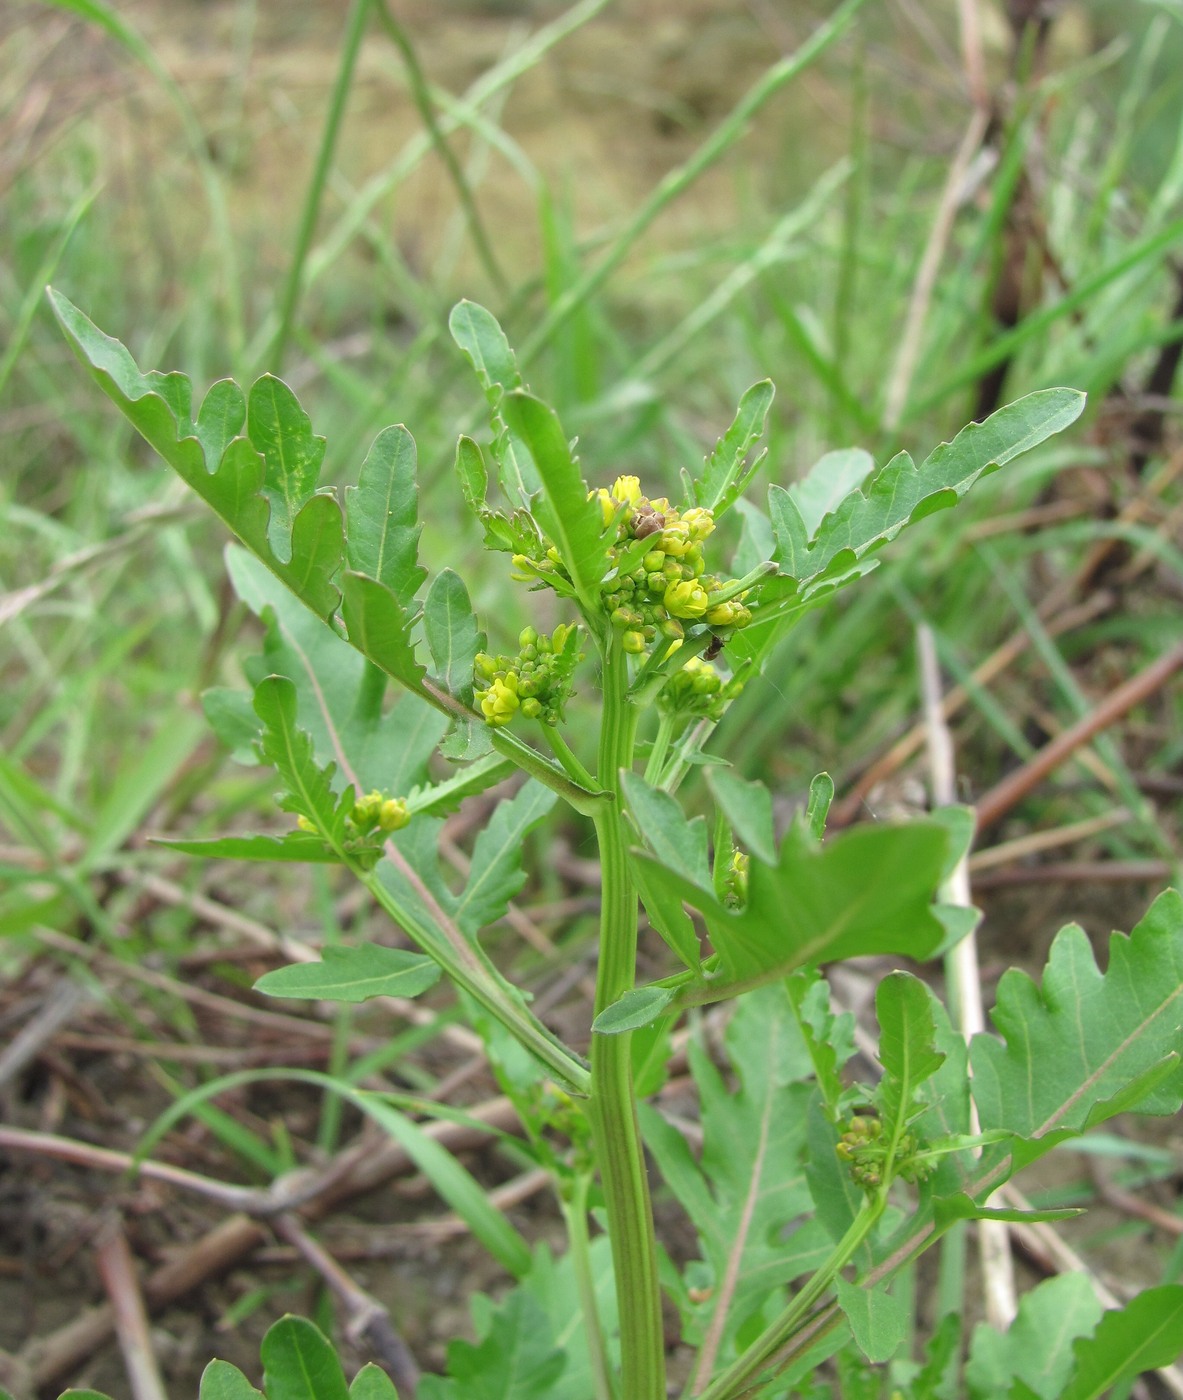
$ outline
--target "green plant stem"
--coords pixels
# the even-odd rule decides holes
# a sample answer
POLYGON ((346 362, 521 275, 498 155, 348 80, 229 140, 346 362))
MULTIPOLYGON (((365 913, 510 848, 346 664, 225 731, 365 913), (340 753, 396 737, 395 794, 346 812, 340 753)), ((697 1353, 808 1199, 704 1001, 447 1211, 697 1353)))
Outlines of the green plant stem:
POLYGON ((591 1268, 587 1202, 590 1180, 587 1175, 581 1173, 576 1176, 570 1197, 560 1193, 560 1203, 566 1227, 570 1253, 584 1322, 593 1378, 593 1400, 614 1400, 613 1380, 596 1295, 594 1279, 591 1268))
POLYGON ((644 775, 645 781, 652 786, 659 785, 661 773, 667 759, 674 734, 676 719, 671 712, 661 712, 658 728, 648 760, 644 775))
MULTIPOLYGON (((590 1114, 608 1217, 620 1318, 622 1395, 628 1400, 664 1400, 666 1392, 664 1346, 654 1224, 632 1080, 631 1034, 592 1034, 590 1114)), ((603 654, 603 706, 598 775, 601 786, 610 790, 614 798, 595 815, 602 874, 602 909, 595 1009, 597 1015, 631 989, 635 984, 638 902, 627 859, 627 837, 619 791, 619 772, 632 768, 637 712, 629 702, 627 660, 618 637, 612 635, 603 654)))
MULTIPOLYGON (((804 1324, 812 1310, 860 1247, 880 1217, 886 1205, 887 1193, 885 1187, 874 1195, 867 1197, 848 1230, 823 1267, 819 1269, 785 1309, 721 1376, 699 1394, 698 1400, 729 1400, 742 1394, 759 1372, 773 1362, 777 1356, 792 1340, 798 1328, 804 1324)), ((835 1160, 835 1171, 841 1168, 835 1160)))
POLYGON ((354 0, 347 21, 341 54, 315 164, 306 193, 291 263, 280 301, 279 324, 268 353, 268 364, 272 372, 278 374, 291 336, 304 277, 304 269, 310 249, 341 123, 351 87, 356 61, 370 10, 371 0, 354 0))
POLYGON ((594 791, 597 785, 595 780, 568 745, 557 728, 543 724, 542 731, 564 770, 581 786, 594 791))

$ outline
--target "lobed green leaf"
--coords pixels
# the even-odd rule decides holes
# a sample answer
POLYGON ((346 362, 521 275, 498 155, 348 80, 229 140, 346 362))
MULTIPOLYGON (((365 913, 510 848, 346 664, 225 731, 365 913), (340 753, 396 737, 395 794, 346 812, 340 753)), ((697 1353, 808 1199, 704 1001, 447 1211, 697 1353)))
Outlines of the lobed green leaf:
POLYGON ((434 579, 425 600, 423 624, 437 679, 447 691, 471 708, 473 701, 473 668, 476 655, 485 647, 485 636, 478 626, 467 589, 461 577, 446 567, 434 579))
POLYGON ((1085 932, 1070 924, 1054 940, 1040 987, 1015 968, 1002 977, 992 1018, 1003 1040, 984 1034, 973 1038, 973 1093, 983 1129, 1007 1129, 1036 1144, 1049 1135, 1081 1131, 1126 1108, 1159 1115, 1177 1112, 1183 1100, 1183 1072, 1178 1064, 1183 1035, 1183 898, 1172 889, 1159 897, 1128 937, 1117 932, 1110 937, 1108 969, 1102 975, 1085 932))
POLYGON ((417 522, 418 492, 416 481, 416 449, 413 437, 403 425, 384 428, 375 439, 361 469, 357 486, 346 489, 346 561, 349 569, 377 581, 389 590, 404 609, 411 611, 415 596, 427 573, 416 561, 420 527, 417 522))
POLYGON ((699 477, 693 478, 683 469, 682 476, 686 498, 698 506, 712 511, 717 519, 738 500, 758 469, 765 454, 760 453, 748 467, 746 457, 763 435, 766 421, 775 393, 773 382, 766 379, 750 387, 741 398, 735 418, 706 461, 699 477))
POLYGON ((213 1360, 205 1368, 200 1379, 199 1400, 264 1400, 262 1393, 255 1389, 237 1367, 223 1360, 213 1360))

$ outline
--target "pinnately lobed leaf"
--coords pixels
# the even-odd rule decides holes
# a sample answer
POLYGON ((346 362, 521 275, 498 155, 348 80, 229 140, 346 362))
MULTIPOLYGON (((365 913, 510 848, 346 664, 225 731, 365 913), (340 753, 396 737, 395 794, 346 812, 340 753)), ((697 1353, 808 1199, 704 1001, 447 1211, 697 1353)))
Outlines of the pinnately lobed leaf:
POLYGON ((993 1021, 1004 1039, 979 1034, 972 1044, 973 1090, 983 1129, 1007 1129, 1030 1141, 1062 1129, 1077 1132, 1109 1116, 1113 1105, 1131 1109, 1129 1086, 1146 1085, 1137 1107, 1144 1113, 1175 1113, 1183 1100, 1183 1073, 1178 1065, 1183 1036, 1183 898, 1171 889, 1158 898, 1128 937, 1116 932, 1110 939, 1107 972, 1099 972, 1088 938, 1079 926, 1069 925, 1054 940, 1040 987, 1019 970, 1008 971, 1000 981, 993 1021))
MULTIPOLYGON (((894 538, 905 526, 955 502, 980 478, 1070 425, 1082 413, 1086 396, 1075 390, 1058 388, 1038 391, 998 410, 982 423, 968 426, 950 442, 939 445, 918 468, 907 453, 899 453, 869 480, 865 489, 848 492, 812 530, 794 494, 777 486, 770 487, 769 506, 776 539, 776 558, 782 573, 803 584, 818 577, 848 550, 851 563, 868 550, 894 538)), ((805 498, 812 503, 812 491, 805 498)))
POLYGON ((339 601, 333 580, 341 566, 344 547, 343 518, 333 496, 313 494, 320 452, 290 391, 277 380, 256 385, 257 434, 266 456, 250 438, 239 436, 246 408, 238 387, 220 383, 212 387, 194 425, 190 417, 190 385, 183 375, 142 374, 124 345, 102 332, 66 298, 52 289, 46 293, 65 336, 96 382, 165 461, 220 516, 226 525, 322 619, 333 616, 339 601), (290 485, 282 473, 290 468, 294 474, 290 485))

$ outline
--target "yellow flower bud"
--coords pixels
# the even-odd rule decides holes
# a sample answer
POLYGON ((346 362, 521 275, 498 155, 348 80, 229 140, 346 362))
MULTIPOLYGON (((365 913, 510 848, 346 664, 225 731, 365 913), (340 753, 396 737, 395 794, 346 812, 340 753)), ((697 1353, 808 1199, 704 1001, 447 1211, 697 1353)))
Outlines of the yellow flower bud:
POLYGON ((410 822, 411 816, 405 800, 401 798, 391 798, 382 802, 378 815, 378 825, 383 832, 392 832, 403 828, 410 822))
POLYGON ((641 498, 641 492, 639 478, 633 475, 621 475, 614 482, 611 493, 612 497, 619 503, 630 506, 636 506, 641 498))
POLYGON ((699 618, 706 612, 709 606, 709 599, 705 590, 696 582, 684 581, 672 584, 667 588, 663 599, 664 605, 672 616, 686 618, 699 618))

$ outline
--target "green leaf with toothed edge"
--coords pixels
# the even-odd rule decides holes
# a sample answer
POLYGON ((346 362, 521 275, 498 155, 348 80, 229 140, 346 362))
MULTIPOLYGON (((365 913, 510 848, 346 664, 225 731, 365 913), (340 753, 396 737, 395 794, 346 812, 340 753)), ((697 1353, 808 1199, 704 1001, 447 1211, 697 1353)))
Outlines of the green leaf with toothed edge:
POLYGON ((766 988, 739 1002, 724 1035, 727 1063, 720 1069, 697 1038, 689 1047, 690 1068, 699 1094, 702 1152, 697 1158, 680 1132, 652 1108, 642 1105, 641 1122, 645 1141, 667 1186, 689 1216, 697 1234, 699 1255, 714 1286, 706 1298, 694 1303, 687 1290, 679 1290, 685 1339, 697 1344, 717 1330, 716 1369, 730 1361, 740 1346, 739 1335, 753 1335, 783 1286, 821 1264, 833 1245, 825 1231, 813 1218, 812 1200, 804 1173, 807 1107, 812 1096, 811 1065, 784 994, 780 986, 766 988))
POLYGON ((312 433, 310 420, 290 388, 282 380, 266 373, 252 384, 247 401, 247 432, 252 444, 262 457, 265 465, 262 493, 271 504, 268 532, 269 543, 276 557, 286 564, 296 555, 293 533, 297 515, 315 493, 325 450, 325 439, 312 433))
POLYGON ((579 597, 589 615, 595 616, 599 605, 599 588, 608 567, 608 538, 599 501, 590 495, 554 410, 540 400, 518 389, 504 397, 500 408, 510 428, 525 442, 542 483, 542 494, 533 507, 538 523, 557 547, 579 597))
POLYGON ((681 474, 686 498, 697 506, 711 510, 718 518, 737 501, 758 469, 765 454, 761 452, 749 466, 745 459, 763 435, 767 416, 776 392, 772 382, 766 379, 750 387, 741 398, 734 421, 716 445, 697 478, 683 470, 681 474))
POLYGON ((485 634, 480 630, 473 612, 468 591, 462 579, 451 569, 445 568, 434 579, 425 600, 423 620, 424 632, 433 661, 436 678, 446 690, 471 708, 473 701, 473 678, 475 657, 485 646, 485 634))
POLYGON ((777 486, 770 487, 769 504, 777 545, 776 558, 784 574, 803 583, 818 577, 841 555, 849 551, 852 560, 895 537, 907 525, 954 503, 980 478, 1072 424, 1084 409, 1085 396, 1077 390, 1059 388, 1038 391, 998 410, 983 422, 969 425, 950 442, 939 445, 918 468, 907 453, 901 452, 870 478, 865 490, 854 489, 835 505, 813 531, 793 494, 777 486))
POLYGON ((415 596, 427 573, 417 562, 417 549, 421 528, 417 520, 416 445, 409 431, 401 424, 384 429, 377 435, 362 466, 356 487, 346 488, 346 559, 349 570, 370 577, 389 589, 403 608, 411 612, 415 596))
POLYGON ((437 963, 424 955, 374 944, 325 945, 319 962, 298 963, 263 974, 254 984, 255 990, 269 996, 308 1000, 320 1000, 356 1004, 377 996, 414 997, 429 989, 438 981, 441 969, 437 963))
MULTIPOLYGON (((312 494, 310 469, 317 450, 307 442, 297 421, 293 427, 294 478, 289 484, 281 477, 290 415, 285 416, 273 456, 274 470, 247 437, 225 438, 231 427, 241 428, 242 391, 224 381, 212 387, 193 424, 190 417, 190 386, 184 375, 141 374, 127 348, 95 327, 66 297, 51 289, 46 293, 65 336, 96 382, 165 461, 218 514, 227 526, 320 618, 332 617, 340 600, 332 578, 340 570, 344 546, 343 523, 339 507, 332 496, 312 494), (272 547, 271 526, 279 548, 272 547), (280 513, 271 521, 273 505, 280 513)), ((270 441, 264 427, 268 415, 260 397, 260 440, 270 441)), ((276 403, 284 396, 275 389, 276 403)))
MULTIPOLYGON (((226 565, 237 595, 266 625, 262 655, 245 662, 247 676, 253 683, 270 674, 284 675, 296 685, 298 725, 310 735, 319 762, 338 762, 337 787, 353 780, 359 791, 379 790, 391 796, 406 796, 427 778, 427 764, 447 726, 447 719, 414 695, 397 691, 392 705, 385 702, 388 683, 357 650, 295 600, 256 559, 242 549, 231 545, 226 552, 226 565)), ((230 737, 237 736, 249 717, 258 728, 257 717, 233 707, 230 737)))
POLYGON ((1121 1308, 1108 1311, 1103 1315, 1093 1335, 1076 1341, 1074 1348, 1074 1368, 1068 1383, 1060 1393, 1059 1400, 1096 1400, 1120 1382, 1157 1368, 1173 1365, 1179 1358, 1183 1336, 1183 1286, 1169 1285, 1145 1290, 1121 1308))
POLYGON ((349 642, 383 671, 413 691, 421 692, 426 670, 416 657, 412 629, 414 619, 388 588, 367 576, 346 572, 339 581, 342 597, 342 616, 347 629, 349 642))
POLYGON ((1144 1113, 1172 1114, 1183 1104, 1183 1072, 1178 1055, 1183 1039, 1183 896, 1171 889, 1160 896, 1129 935, 1111 935, 1107 971, 1100 973, 1089 939, 1077 925, 1069 925, 1055 937, 1040 986, 1014 968, 1001 978, 992 1018, 1003 1039, 982 1033, 972 1041, 973 1094, 984 1130, 999 1128, 1014 1132, 1030 1144, 1024 1158, 1038 1152, 1040 1140, 1082 1131, 1120 1110, 1135 1108, 1144 1113), (1136 1097, 1128 1092, 1131 1084, 1142 1090, 1136 1097))

